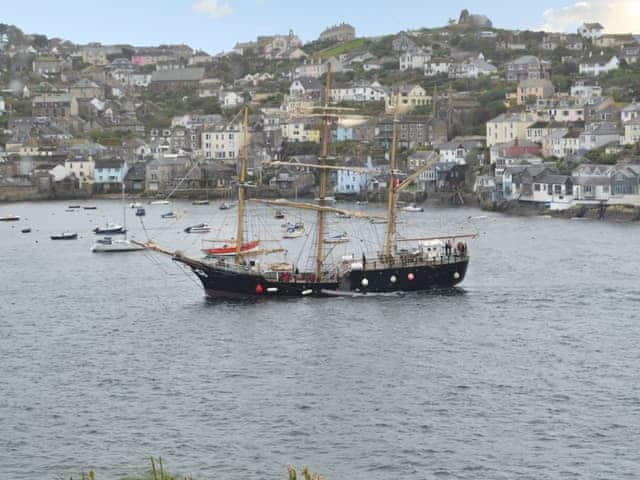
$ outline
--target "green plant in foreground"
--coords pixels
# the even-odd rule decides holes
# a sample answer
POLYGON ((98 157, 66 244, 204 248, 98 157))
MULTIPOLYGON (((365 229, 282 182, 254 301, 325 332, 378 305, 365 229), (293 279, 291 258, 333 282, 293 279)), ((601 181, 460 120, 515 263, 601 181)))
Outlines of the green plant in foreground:
MULTIPOLYGON (((150 469, 146 474, 125 477, 121 480, 195 480, 190 476, 179 476, 168 473, 161 457, 156 458, 150 457, 150 469)), ((288 464, 288 480, 324 480, 324 478, 318 474, 311 474, 305 465, 301 470, 299 478, 294 466, 288 464)), ((74 477, 78 480, 97 480, 93 470, 89 470, 88 474, 82 473, 80 477, 74 477)), ((74 480, 73 476, 68 480, 74 480)))

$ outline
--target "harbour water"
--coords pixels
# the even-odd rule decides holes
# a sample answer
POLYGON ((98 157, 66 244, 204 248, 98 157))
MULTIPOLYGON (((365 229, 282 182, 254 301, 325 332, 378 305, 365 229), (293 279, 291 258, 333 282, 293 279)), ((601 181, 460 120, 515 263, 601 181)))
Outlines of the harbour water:
MULTIPOLYGON (((286 464, 305 465, 331 479, 451 478, 474 479, 637 478, 640 474, 640 340, 639 225, 488 215, 473 209, 430 210, 406 215, 400 227, 434 235, 477 230, 481 236, 470 244, 472 257, 467 277, 459 290, 388 298, 233 302, 207 302, 193 276, 166 258, 144 253, 101 255, 89 253, 95 224, 122 220, 120 202, 98 201, 96 211, 65 212, 66 204, 53 202, 0 206, 0 215, 14 213, 23 217, 20 222, 0 225, 0 477, 9 479, 62 478, 93 467, 101 480, 115 478, 145 465, 147 457, 161 455, 175 471, 193 474, 194 478, 244 479, 285 478, 286 464), (48 235, 68 229, 80 233, 78 241, 51 242, 48 235), (19 233, 27 225, 34 230, 28 234, 19 233)), ((233 211, 221 212, 214 206, 185 205, 146 206, 145 230, 129 211, 129 223, 136 238, 152 237, 167 246, 197 253, 201 238, 181 232, 186 225, 208 221, 214 227, 232 220, 233 211), (175 220, 160 220, 160 214, 172 209, 181 212, 175 220)), ((355 252, 377 235, 354 220, 332 220, 332 229, 350 231, 355 252)), ((278 224, 265 208, 265 223, 278 224)))

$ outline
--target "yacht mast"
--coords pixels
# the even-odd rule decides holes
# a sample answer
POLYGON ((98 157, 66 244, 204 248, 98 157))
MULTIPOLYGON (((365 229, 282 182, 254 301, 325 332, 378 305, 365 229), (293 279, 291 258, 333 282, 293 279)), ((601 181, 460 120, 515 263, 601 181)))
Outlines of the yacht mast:
POLYGON ((238 213, 236 239, 236 246, 235 263, 240 265, 241 259, 241 254, 244 232, 245 191, 245 185, 247 165, 248 139, 248 107, 246 104, 244 108, 243 131, 243 138, 241 162, 239 175, 238 194, 238 213))
POLYGON ((127 239, 127 231, 126 214, 125 193, 125 188, 124 177, 123 175, 122 182, 122 186, 121 184, 122 190, 121 199, 123 211, 123 226, 124 230, 125 240, 127 239))
POLYGON ((392 137, 390 165, 390 170, 388 190, 387 213, 387 223, 386 236, 384 248, 384 256, 387 260, 391 258, 392 250, 393 235, 395 230, 395 220, 396 184, 395 172, 397 168, 397 134, 398 114, 400 93, 398 90, 396 105, 393 118, 392 137))
MULTIPOLYGON (((326 167, 328 154, 329 142, 329 120, 328 109, 330 96, 331 76, 331 62, 327 63, 327 73, 324 100, 323 133, 323 139, 321 155, 319 159, 321 167, 326 167)), ((321 209, 317 211, 316 266, 315 274, 316 281, 320 281, 322 273, 323 257, 324 256, 323 247, 325 224, 325 211, 321 209)), ((327 168, 320 168, 319 180, 319 203, 320 207, 325 207, 325 199, 327 187, 327 168)))

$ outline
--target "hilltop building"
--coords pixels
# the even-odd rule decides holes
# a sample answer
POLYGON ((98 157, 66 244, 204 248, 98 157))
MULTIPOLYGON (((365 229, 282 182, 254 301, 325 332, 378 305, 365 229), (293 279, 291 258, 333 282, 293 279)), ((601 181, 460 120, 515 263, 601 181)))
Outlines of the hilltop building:
POLYGON ((459 25, 466 25, 479 28, 492 28, 493 26, 492 22, 487 16, 479 14, 470 14, 468 10, 464 9, 461 13, 458 22, 459 25))
POLYGON ((581 37, 593 40, 602 37, 604 33, 604 27, 600 23, 594 22, 596 23, 584 23, 579 27, 577 32, 581 37))
POLYGON ((356 31, 354 27, 349 24, 345 23, 340 24, 329 27, 322 32, 319 37, 319 41, 327 41, 344 42, 349 41, 354 39, 356 35, 356 31))

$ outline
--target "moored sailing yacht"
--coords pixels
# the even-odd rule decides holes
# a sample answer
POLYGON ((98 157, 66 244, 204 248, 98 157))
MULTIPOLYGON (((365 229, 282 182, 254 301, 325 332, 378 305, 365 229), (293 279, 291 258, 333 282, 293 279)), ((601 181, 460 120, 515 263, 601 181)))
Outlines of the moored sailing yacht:
MULTIPOLYGON (((399 192, 417 179, 420 174, 435 162, 429 163, 401 182, 396 177, 397 112, 394 120, 386 220, 386 234, 383 248, 379 251, 358 256, 343 256, 339 262, 330 262, 331 249, 325 250, 327 214, 373 220, 381 218, 361 212, 353 212, 327 205, 327 174, 329 170, 354 170, 354 167, 339 167, 328 163, 330 68, 327 77, 323 115, 323 138, 322 151, 318 164, 308 166, 319 169, 319 193, 317 204, 292 202, 284 200, 252 200, 258 203, 279 207, 295 208, 316 212, 314 270, 301 272, 292 262, 271 263, 250 259, 283 250, 262 248, 259 240, 246 241, 244 226, 245 221, 246 189, 251 186, 246 180, 248 133, 247 129, 248 109, 244 109, 243 147, 239 172, 236 234, 232 244, 206 251, 208 258, 199 259, 165 249, 152 242, 143 244, 148 248, 171 256, 175 261, 190 267, 201 282, 207 295, 213 297, 287 296, 292 297, 309 296, 328 297, 344 295, 355 296, 377 293, 401 292, 453 287, 464 279, 469 261, 468 251, 464 239, 473 236, 430 237, 403 239, 396 238, 396 203, 399 192), (407 247, 398 248, 399 242, 405 242, 407 247)), ((287 162, 277 162, 286 166, 287 162)))
POLYGON ((115 233, 120 233, 124 234, 124 238, 113 239, 111 235, 106 236, 102 239, 97 240, 90 250, 94 253, 118 253, 140 251, 144 250, 145 247, 135 242, 133 242, 127 238, 126 217, 125 194, 125 185, 123 182, 122 187, 123 220, 123 226, 114 226, 115 233))

